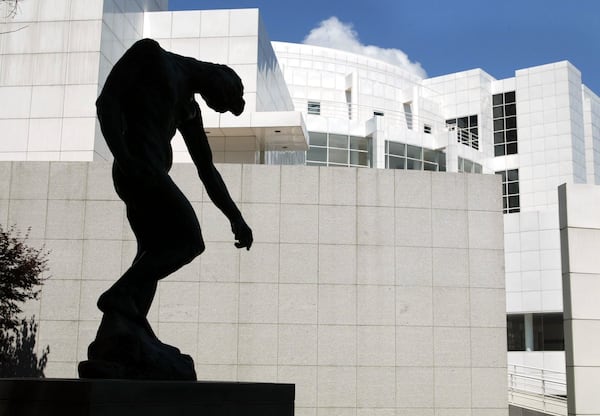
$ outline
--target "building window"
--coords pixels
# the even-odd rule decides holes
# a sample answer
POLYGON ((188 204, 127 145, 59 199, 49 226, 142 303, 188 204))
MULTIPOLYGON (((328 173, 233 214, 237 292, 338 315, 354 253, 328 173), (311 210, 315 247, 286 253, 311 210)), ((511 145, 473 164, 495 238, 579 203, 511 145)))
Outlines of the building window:
POLYGON ((371 138, 345 135, 314 132, 309 132, 309 149, 306 155, 306 164, 313 166, 340 166, 371 167, 372 161, 371 138))
POLYGON ((528 350, 537 351, 564 351, 564 326, 563 322, 564 318, 562 313, 541 313, 539 314, 509 314, 507 317, 507 337, 508 351, 524 351, 528 350))
POLYGON ((517 142, 517 128, 516 105, 516 96, 514 91, 493 95, 492 99, 494 147, 494 156, 501 156, 518 153, 517 142))
POLYGON ((432 126, 427 124, 424 124, 424 133, 428 134, 432 134, 432 126))
POLYGON ((495 172, 500 175, 501 175, 502 179, 503 203, 503 213, 513 213, 520 212, 519 174, 518 169, 514 169, 510 170, 495 172))
POLYGON ((308 114, 316 115, 320 115, 321 113, 321 106, 320 102, 312 101, 308 101, 308 109, 307 107, 308 114))
POLYGON ((347 89, 345 92, 346 102, 348 115, 348 119, 351 120, 352 120, 352 93, 351 89, 347 89))
POLYGON ((386 141, 386 152, 385 156, 386 164, 386 168, 391 169, 425 170, 430 171, 446 171, 446 155, 441 151, 433 150, 398 142, 390 141, 386 141))
POLYGON ((462 117, 446 120, 446 126, 452 131, 456 131, 458 142, 477 150, 479 149, 478 128, 478 115, 471 115, 462 117))
POLYGON ((508 351, 525 351, 526 347, 525 342, 525 319, 524 315, 520 314, 511 314, 507 316, 507 337, 508 351))
POLYGON ((404 112, 407 129, 412 130, 413 128, 413 119, 412 108, 412 104, 411 102, 407 102, 403 104, 403 106, 404 112))
POLYGON ((373 115, 376 116, 384 116, 384 112, 378 111, 374 111, 373 115))
POLYGON ((459 157, 458 158, 458 172, 461 173, 476 173, 481 174, 482 172, 482 165, 473 161, 459 157))
POLYGON ((562 313, 546 313, 544 314, 533 314, 533 332, 534 350, 539 351, 564 351, 564 338, 563 317, 562 313))

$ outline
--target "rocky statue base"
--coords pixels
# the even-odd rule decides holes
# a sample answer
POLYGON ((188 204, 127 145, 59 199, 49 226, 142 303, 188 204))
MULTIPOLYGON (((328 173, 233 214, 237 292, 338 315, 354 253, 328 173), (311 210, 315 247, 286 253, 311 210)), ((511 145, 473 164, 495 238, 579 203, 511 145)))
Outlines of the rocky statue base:
POLYGON ((294 416, 294 384, 245 383, 120 380, 19 379, 0 379, 0 415, 21 416, 43 415, 48 416, 188 416, 194 415, 213 416, 237 415, 252 416, 294 416))
POLYGON ((103 316, 96 339, 91 343, 88 349, 88 360, 79 363, 79 377, 89 379, 163 380, 196 381, 196 375, 193 360, 189 355, 182 354, 178 348, 163 343, 158 339, 147 322, 135 322, 121 314, 115 313, 108 313, 103 316))

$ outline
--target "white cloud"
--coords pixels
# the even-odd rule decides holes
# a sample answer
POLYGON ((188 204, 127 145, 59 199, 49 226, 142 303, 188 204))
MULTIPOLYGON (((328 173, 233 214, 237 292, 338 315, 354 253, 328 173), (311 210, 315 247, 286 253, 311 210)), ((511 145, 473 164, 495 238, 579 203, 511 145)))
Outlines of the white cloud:
POLYGON ((303 41, 303 43, 317 46, 321 46, 341 50, 371 57, 399 66, 416 75, 422 78, 426 78, 426 73, 419 62, 411 62, 406 54, 402 50, 396 49, 388 49, 370 45, 365 45, 360 42, 357 32, 353 28, 352 24, 342 22, 334 16, 321 22, 317 27, 313 28, 303 41))

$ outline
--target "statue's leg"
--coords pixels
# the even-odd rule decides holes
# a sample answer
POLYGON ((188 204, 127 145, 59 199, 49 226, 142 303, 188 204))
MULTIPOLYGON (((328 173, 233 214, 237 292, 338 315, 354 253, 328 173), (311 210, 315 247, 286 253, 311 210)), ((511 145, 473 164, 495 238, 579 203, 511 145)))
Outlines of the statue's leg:
POLYGON ((128 218, 138 242, 138 251, 132 265, 115 284, 100 297, 97 304, 104 313, 96 338, 88 347, 88 359, 79 365, 79 376, 87 378, 106 378, 196 380, 193 358, 182 353, 175 347, 164 344, 158 340, 146 318, 156 291, 158 281, 188 263, 204 250, 204 246, 198 221, 191 205, 166 174, 154 179, 151 187, 142 187, 123 178, 116 178, 117 191, 127 205, 128 218))
POLYGON ((149 310, 156 291, 157 282, 191 261, 205 249, 198 221, 190 203, 167 175, 165 174, 149 189, 143 191, 143 196, 138 190, 129 194, 120 187, 122 197, 127 205, 127 213, 129 221, 138 243, 138 251, 132 265, 114 285, 99 298, 98 307, 104 312, 113 310, 137 318, 145 318, 149 310))

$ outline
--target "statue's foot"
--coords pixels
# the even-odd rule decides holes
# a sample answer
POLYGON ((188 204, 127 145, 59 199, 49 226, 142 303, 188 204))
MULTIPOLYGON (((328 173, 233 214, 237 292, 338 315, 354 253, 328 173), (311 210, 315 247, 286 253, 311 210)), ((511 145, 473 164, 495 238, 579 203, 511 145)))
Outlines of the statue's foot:
POLYGON ((133 297, 124 291, 111 288, 102 294, 97 301, 97 307, 106 315, 120 315, 127 318, 145 330, 149 336, 158 340, 145 315, 141 313, 136 304, 133 297))
POLYGON ((190 356, 183 354, 175 347, 162 343, 153 335, 148 334, 147 330, 136 322, 120 314, 106 313, 103 318, 96 338, 90 345, 88 349, 88 360, 79 364, 79 374, 81 378, 145 379, 152 380, 196 380, 196 376, 193 361, 190 356))

